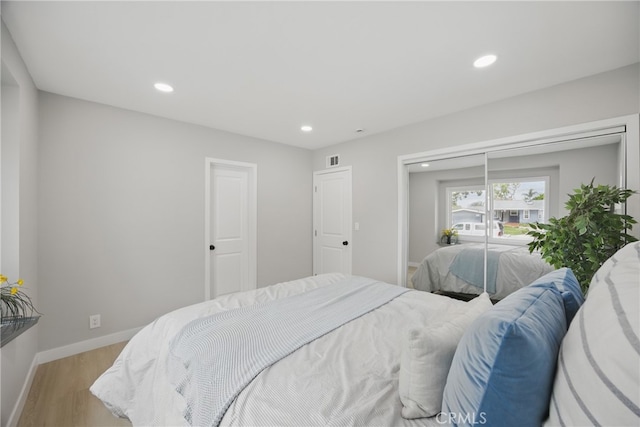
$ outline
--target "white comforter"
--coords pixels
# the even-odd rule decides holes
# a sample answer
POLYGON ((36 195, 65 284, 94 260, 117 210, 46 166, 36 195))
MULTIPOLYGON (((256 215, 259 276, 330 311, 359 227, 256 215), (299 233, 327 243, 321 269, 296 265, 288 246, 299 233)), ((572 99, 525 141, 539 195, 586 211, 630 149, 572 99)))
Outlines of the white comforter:
MULTIPOLYGON (((538 253, 530 253, 527 246, 516 246, 489 244, 488 250, 499 254, 499 259, 495 285, 496 292, 490 295, 495 299, 502 299, 508 295, 525 286, 554 269, 554 268, 545 262, 538 253)), ((413 288, 428 292, 439 291, 445 291, 470 294, 481 294, 483 289, 468 283, 451 272, 450 268, 457 255, 466 248, 483 248, 485 244, 462 244, 443 247, 426 256, 412 277, 413 288)), ((483 275, 484 271, 478 271, 478 275, 483 275)))
MULTIPOLYGON (((401 416, 402 405, 398 393, 398 378, 402 332, 410 325, 429 324, 450 310, 463 310, 465 303, 425 292, 410 291, 377 309, 304 346, 260 373, 239 395, 226 412, 221 426, 265 426, 286 425, 435 426, 442 425, 435 419, 404 420, 401 416)), ((166 369, 169 341, 182 327, 195 318, 295 294, 340 281, 345 276, 338 274, 327 274, 275 285, 257 290, 228 295, 178 310, 161 317, 143 329, 131 340, 111 367, 90 388, 116 415, 129 418, 134 425, 185 425, 183 400, 168 381, 166 369)))

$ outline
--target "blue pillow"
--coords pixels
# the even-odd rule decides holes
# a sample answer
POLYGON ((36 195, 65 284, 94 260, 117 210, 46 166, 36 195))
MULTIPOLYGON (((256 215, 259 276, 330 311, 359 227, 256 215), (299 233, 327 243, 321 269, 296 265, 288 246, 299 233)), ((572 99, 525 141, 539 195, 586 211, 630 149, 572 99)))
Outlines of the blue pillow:
POLYGON ((540 426, 547 415, 559 347, 567 329, 567 318, 563 296, 554 281, 538 282, 523 288, 510 295, 483 314, 467 329, 458 346, 448 375, 443 398, 442 413, 438 415, 438 421, 458 426, 487 425, 494 427, 505 426, 540 426))
POLYGON ((533 282, 530 286, 551 285, 555 286, 557 290, 561 293, 564 305, 567 324, 567 328, 578 310, 585 300, 580 286, 572 270, 568 268, 561 268, 545 275, 533 282))

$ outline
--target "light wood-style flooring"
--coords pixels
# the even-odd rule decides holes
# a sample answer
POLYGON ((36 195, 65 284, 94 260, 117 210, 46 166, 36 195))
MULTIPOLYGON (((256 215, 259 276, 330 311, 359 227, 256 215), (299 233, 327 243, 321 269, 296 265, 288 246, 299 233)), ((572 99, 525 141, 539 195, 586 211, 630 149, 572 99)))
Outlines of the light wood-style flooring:
POLYGON ((87 427, 92 426, 132 426, 129 421, 114 417, 106 408, 101 401, 91 394, 89 388, 98 376, 110 367, 127 342, 123 342, 43 364, 38 367, 24 408, 18 424, 19 427, 36 426, 68 427, 77 426, 87 427))

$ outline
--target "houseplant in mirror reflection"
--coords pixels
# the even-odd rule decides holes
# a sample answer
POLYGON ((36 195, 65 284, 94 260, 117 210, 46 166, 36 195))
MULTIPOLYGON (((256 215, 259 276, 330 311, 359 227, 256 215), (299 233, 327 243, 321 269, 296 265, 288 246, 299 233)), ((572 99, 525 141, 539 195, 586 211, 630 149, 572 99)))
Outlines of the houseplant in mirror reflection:
POLYGON ((548 223, 530 223, 532 230, 527 233, 535 239, 528 244, 530 252, 538 249, 545 261, 556 268, 567 267, 572 269, 585 294, 593 276, 603 263, 626 244, 638 240, 628 232, 636 222, 631 216, 616 211, 616 207, 623 203, 636 192, 631 190, 608 185, 594 185, 593 180, 587 185, 583 184, 571 194, 565 206, 569 213, 561 218, 550 218, 548 223))
POLYGON ((33 316, 34 312, 40 314, 34 306, 29 296, 23 292, 22 287, 24 282, 21 278, 14 282, 10 282, 8 278, 0 273, 0 288, 1 300, 0 305, 1 323, 6 323, 29 318, 33 316))
POLYGON ((442 229, 441 243, 452 244, 458 243, 457 242, 457 238, 458 234, 457 230, 456 230, 452 228, 442 229))

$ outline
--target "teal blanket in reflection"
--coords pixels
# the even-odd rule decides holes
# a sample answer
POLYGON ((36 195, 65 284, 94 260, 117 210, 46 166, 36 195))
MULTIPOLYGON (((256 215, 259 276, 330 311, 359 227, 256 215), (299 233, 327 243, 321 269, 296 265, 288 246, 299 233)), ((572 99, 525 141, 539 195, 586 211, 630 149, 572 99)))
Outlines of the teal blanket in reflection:
MULTIPOLYGON (((484 289, 484 248, 471 248, 464 249, 457 254, 450 267, 451 273, 457 277, 480 289, 484 289)), ((487 251, 487 286, 486 291, 491 294, 495 294, 496 290, 496 282, 500 252, 487 251)))

